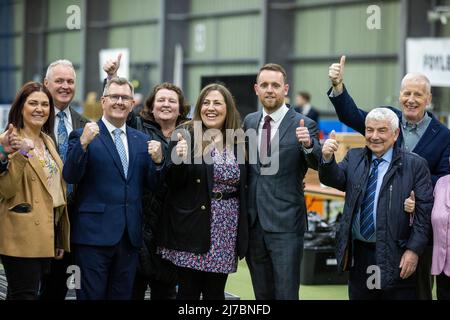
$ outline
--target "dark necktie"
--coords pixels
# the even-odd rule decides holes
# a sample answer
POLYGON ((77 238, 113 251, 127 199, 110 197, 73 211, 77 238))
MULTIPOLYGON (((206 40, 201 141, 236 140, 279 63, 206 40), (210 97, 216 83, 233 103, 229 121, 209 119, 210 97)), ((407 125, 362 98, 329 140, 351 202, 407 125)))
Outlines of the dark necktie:
POLYGON ((271 136, 271 127, 270 122, 272 119, 268 114, 264 119, 264 123, 262 129, 261 136, 260 153, 260 157, 261 163, 266 164, 267 160, 271 153, 271 148, 270 144, 271 136))
POLYGON ((375 194, 377 185, 378 169, 378 165, 384 160, 381 158, 372 160, 373 166, 369 177, 363 201, 361 205, 360 216, 360 233, 364 239, 369 240, 373 236, 375 232, 374 209, 375 194))

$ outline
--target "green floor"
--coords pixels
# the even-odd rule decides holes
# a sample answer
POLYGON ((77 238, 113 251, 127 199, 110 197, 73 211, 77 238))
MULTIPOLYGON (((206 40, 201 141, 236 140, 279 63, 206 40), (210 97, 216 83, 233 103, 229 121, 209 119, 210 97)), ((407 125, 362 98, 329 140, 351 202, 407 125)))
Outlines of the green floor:
MULTIPOLYGON (((305 300, 348 300, 347 285, 301 285, 300 294, 300 299, 305 300)), ((245 260, 241 260, 237 272, 230 275, 227 282, 226 291, 239 297, 244 300, 253 300, 255 299, 252 287, 249 271, 247 266, 245 260)))

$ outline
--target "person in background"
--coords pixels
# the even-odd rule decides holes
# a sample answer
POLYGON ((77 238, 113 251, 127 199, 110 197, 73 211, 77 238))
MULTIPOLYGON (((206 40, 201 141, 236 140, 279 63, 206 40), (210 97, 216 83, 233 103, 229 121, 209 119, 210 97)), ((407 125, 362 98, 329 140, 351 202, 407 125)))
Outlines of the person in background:
POLYGON ((43 274, 49 269, 52 259, 62 259, 65 252, 69 252, 70 248, 69 234, 70 230, 66 200, 66 185, 62 178, 62 162, 50 136, 53 130, 54 113, 52 96, 45 86, 37 82, 27 82, 19 91, 11 107, 8 118, 9 129, 0 139, 4 141, 4 135, 15 135, 9 141, 13 150, 17 150, 9 155, 8 169, 0 177, 0 198, 4 199, 0 204, 0 254, 8 284, 7 300, 37 300, 43 274))
POLYGON ((304 91, 299 91, 296 96, 295 101, 295 111, 296 111, 304 115, 313 120, 318 124, 319 122, 319 113, 311 104, 311 96, 308 92, 304 91))
MULTIPOLYGON (((71 104, 76 92, 76 74, 72 63, 68 60, 55 60, 48 66, 44 82, 44 84, 51 94, 54 105, 53 121, 54 125, 51 136, 57 147, 58 152, 63 163, 65 162, 68 146, 68 137, 73 130, 83 127, 89 121, 73 109, 71 104)), ((74 264, 73 257, 73 252, 64 254, 63 259, 52 261, 49 273, 44 275, 40 291, 40 299, 45 300, 64 300, 68 291, 67 282, 70 273, 67 273, 67 268, 74 264)), ((67 189, 67 204, 69 219, 72 220, 73 204, 73 192, 74 186, 68 184, 67 189)))
MULTIPOLYGON (((446 175, 449 171, 448 157, 450 156, 450 130, 437 120, 432 113, 426 111, 426 107, 432 102, 431 85, 429 80, 424 74, 410 73, 405 75, 400 84, 399 102, 401 109, 389 107, 397 116, 399 122, 400 134, 396 142, 398 146, 408 151, 416 153, 427 161, 431 175, 433 187, 441 176, 446 175)), ((340 62, 332 64, 329 68, 329 78, 333 87, 326 93, 334 107, 340 121, 360 133, 365 135, 365 119, 367 112, 357 107, 343 82, 344 69, 346 58, 342 56, 340 62)), ((430 274, 432 255, 432 235, 430 229, 430 242, 420 260, 417 272, 418 289, 418 298, 422 300, 432 300, 432 278, 430 274)))
POLYGON ((420 257, 427 245, 431 228, 432 186, 429 170, 426 161, 418 155, 406 151, 395 144, 400 132, 397 115, 388 108, 375 108, 366 115, 365 123, 366 148, 352 148, 338 165, 335 160, 334 153, 339 148, 333 131, 323 145, 321 162, 319 166, 319 178, 321 183, 346 192, 344 210, 336 236, 336 254, 339 271, 349 271, 349 299, 354 300, 402 300, 417 299, 416 268, 420 257), (415 194, 414 214, 410 215, 411 201, 415 194))
POLYGON ((225 300, 224 292, 228 274, 236 272, 239 259, 244 257, 247 249, 248 237, 246 206, 246 188, 245 142, 243 138, 235 140, 226 136, 228 130, 234 132, 240 128, 240 117, 231 94, 227 88, 220 84, 210 84, 203 88, 197 101, 192 121, 188 122, 177 135, 178 141, 170 142, 169 151, 172 161, 167 172, 166 180, 168 191, 163 211, 161 231, 157 238, 161 255, 177 266, 178 282, 178 290, 177 299, 186 300, 225 300), (195 130, 200 130, 199 136, 195 136, 195 130))

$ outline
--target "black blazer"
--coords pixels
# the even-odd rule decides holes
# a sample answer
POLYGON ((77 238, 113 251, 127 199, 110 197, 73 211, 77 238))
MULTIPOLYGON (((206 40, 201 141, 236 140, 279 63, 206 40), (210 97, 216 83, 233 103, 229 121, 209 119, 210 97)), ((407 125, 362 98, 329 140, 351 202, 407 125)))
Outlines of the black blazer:
MULTIPOLYGON (((80 128, 84 128, 85 124, 89 122, 89 120, 77 112, 71 107, 69 105, 69 108, 72 120, 72 124, 73 130, 79 129, 80 128)), ((55 144, 58 151, 59 146, 54 132, 52 132, 51 137, 55 144)))
MULTIPOLYGON (((191 164, 181 164, 177 165, 170 162, 166 177, 166 182, 168 186, 168 192, 165 200, 160 232, 156 239, 160 246, 181 251, 197 253, 205 253, 210 249, 211 229, 210 221, 211 213, 211 202, 213 183, 213 164, 194 164, 193 153, 191 151, 191 164)), ((240 173, 239 197, 240 203, 240 209, 238 221, 238 231, 236 247, 236 253, 241 260, 245 255, 248 245, 248 230, 246 196, 246 183, 247 179, 246 166, 239 163, 240 173)), ((174 151, 177 141, 172 141, 169 145, 169 155, 174 151)), ((235 156, 238 152, 235 147, 235 156)))

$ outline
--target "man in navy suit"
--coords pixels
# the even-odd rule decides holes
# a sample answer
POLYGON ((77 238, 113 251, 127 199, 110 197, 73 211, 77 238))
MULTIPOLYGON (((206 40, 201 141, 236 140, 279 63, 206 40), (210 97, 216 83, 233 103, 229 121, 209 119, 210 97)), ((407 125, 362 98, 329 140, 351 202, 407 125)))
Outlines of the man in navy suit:
POLYGON ((90 122, 82 129, 74 130, 70 135, 68 152, 63 171, 64 178, 68 183, 77 184, 74 207, 72 243, 75 247, 75 261, 81 272, 81 287, 77 291, 77 298, 81 300, 104 299, 130 299, 138 258, 138 251, 142 243, 141 210, 141 199, 144 186, 154 189, 159 181, 162 168, 163 157, 160 143, 156 141, 149 141, 146 135, 125 125, 127 117, 133 106, 133 86, 125 78, 111 78, 106 86, 101 100, 103 111, 103 118, 96 123, 90 122))
POLYGON ((244 129, 247 133, 251 131, 256 132, 258 149, 259 155, 258 161, 252 161, 252 141, 249 141, 249 149, 250 163, 248 171, 248 184, 249 246, 246 258, 249 268, 256 299, 299 300, 300 268, 303 246, 303 238, 307 220, 303 186, 303 179, 309 167, 317 169, 321 149, 317 136, 318 131, 315 122, 286 105, 284 101, 289 89, 285 69, 276 64, 267 64, 260 69, 255 86, 255 91, 263 107, 261 111, 249 114, 244 121, 244 129))
MULTIPOLYGON (((391 107, 387 107, 396 113, 399 119, 400 134, 397 140, 396 145, 421 156, 427 161, 433 184, 434 185, 440 177, 449 173, 450 139, 450 130, 438 121, 431 113, 426 111, 426 106, 430 104, 432 98, 430 81, 425 75, 409 73, 402 79, 400 91, 399 100, 402 110, 391 107)), ((365 131, 365 120, 367 112, 358 108, 342 82, 345 63, 345 56, 341 56, 340 63, 333 63, 329 68, 329 77, 333 86, 327 93, 336 111, 338 117, 341 122, 364 135, 365 131)), ((418 287, 418 299, 432 300, 430 275, 432 247, 428 246, 420 260, 417 271, 418 287)))

